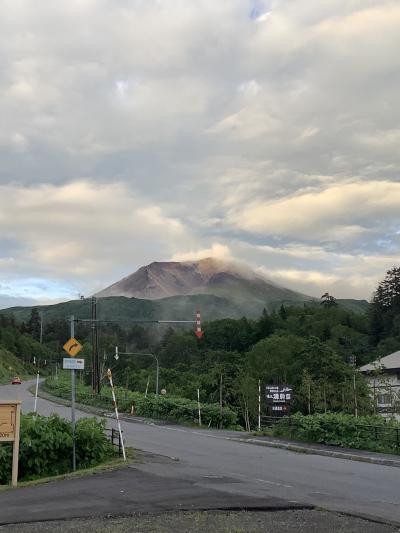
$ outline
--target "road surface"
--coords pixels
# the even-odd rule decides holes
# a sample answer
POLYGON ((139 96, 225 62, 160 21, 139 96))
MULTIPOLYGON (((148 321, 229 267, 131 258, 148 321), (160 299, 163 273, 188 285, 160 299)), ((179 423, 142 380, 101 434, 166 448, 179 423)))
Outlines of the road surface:
MULTIPOLYGON (((239 495, 256 497, 275 496, 286 500, 308 503, 327 509, 391 521, 400 524, 400 472, 399 468, 313 455, 300 454, 284 450, 228 440, 234 433, 215 430, 199 430, 172 425, 154 425, 137 422, 122 422, 126 443, 138 449, 178 459, 174 461, 164 461, 146 462, 138 466, 143 471, 165 477, 194 480, 203 487, 239 495)), ((0 399, 21 399, 23 412, 33 411, 34 400, 27 388, 34 382, 27 382, 20 386, 0 386, 0 399)), ((38 413, 46 415, 55 412, 70 419, 70 408, 38 398, 38 413)), ((88 415, 77 410, 77 418, 88 415)), ((115 426, 115 421, 109 419, 108 424, 115 426)))

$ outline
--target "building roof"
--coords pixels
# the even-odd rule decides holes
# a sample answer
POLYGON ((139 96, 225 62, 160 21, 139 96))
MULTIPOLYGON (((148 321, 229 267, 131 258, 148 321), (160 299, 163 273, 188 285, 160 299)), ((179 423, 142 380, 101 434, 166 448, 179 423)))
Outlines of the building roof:
POLYGON ((395 370, 400 369, 400 351, 396 351, 396 352, 376 360, 370 363, 363 366, 358 369, 362 372, 367 372, 382 368, 389 370, 395 370))

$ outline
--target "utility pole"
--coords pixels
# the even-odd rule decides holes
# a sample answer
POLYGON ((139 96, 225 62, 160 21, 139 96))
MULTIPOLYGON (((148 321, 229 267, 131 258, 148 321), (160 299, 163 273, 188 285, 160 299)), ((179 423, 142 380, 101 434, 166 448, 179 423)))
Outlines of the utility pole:
POLYGON ((258 380, 258 431, 261 431, 261 382, 262 381, 258 380))
POLYGON ((92 322, 91 326, 92 330, 92 387, 95 393, 100 393, 100 369, 98 353, 98 342, 97 319, 97 301, 96 297, 92 297, 91 304, 91 312, 92 322))
POLYGON ((358 403, 357 398, 356 377, 356 357, 357 356, 353 355, 348 359, 350 359, 350 363, 353 367, 353 388, 354 408, 354 413, 355 417, 358 417, 358 403))
POLYGON ((221 371, 220 378, 220 429, 222 429, 223 425, 223 406, 222 395, 223 379, 223 375, 221 371))
MULTIPOLYGON (((73 455, 73 471, 77 470, 76 469, 76 449, 75 428, 75 424, 76 426, 75 419, 75 369, 71 369, 71 413, 72 433, 73 455)), ((74 329, 75 324, 73 315, 71 315, 70 320, 70 337, 72 340, 75 336, 75 327, 74 329)))
MULTIPOLYGON (((91 298, 92 304, 91 306, 92 314, 91 318, 80 318, 74 319, 75 322, 90 323, 92 331, 92 388, 96 393, 100 393, 100 385, 101 381, 100 376, 100 368, 98 352, 98 340, 97 323, 116 323, 123 322, 127 323, 152 324, 195 324, 196 326, 195 334, 200 340, 204 333, 201 328, 201 316, 199 311, 197 311, 195 320, 160 320, 138 319, 117 320, 107 319, 97 319, 97 299, 93 297, 91 298)), ((156 359, 157 365, 156 388, 156 393, 158 396, 159 388, 159 362, 157 358, 154 354, 137 354, 140 355, 151 355, 156 359)))

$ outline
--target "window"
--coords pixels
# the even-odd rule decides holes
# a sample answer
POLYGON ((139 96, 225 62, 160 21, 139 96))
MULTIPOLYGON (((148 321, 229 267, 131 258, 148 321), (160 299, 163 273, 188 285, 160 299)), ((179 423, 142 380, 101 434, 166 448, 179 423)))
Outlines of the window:
POLYGON ((377 404, 380 405, 390 405, 392 404, 391 399, 391 395, 386 393, 382 394, 378 394, 377 397, 377 404))

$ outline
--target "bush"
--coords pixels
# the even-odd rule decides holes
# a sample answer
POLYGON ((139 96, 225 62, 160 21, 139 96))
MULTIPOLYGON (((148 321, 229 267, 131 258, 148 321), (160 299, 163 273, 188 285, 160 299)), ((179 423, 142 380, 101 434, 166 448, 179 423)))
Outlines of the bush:
POLYGON ((357 417, 353 415, 332 413, 309 415, 304 415, 296 413, 290 417, 283 417, 273 429, 273 436, 284 436, 304 441, 321 443, 331 445, 376 451, 400 453, 400 423, 393 421, 388 421, 379 416, 367 416, 357 417))
MULTIPOLYGON (((115 388, 118 407, 121 412, 130 412, 133 404, 136 415, 145 417, 191 423, 197 423, 198 417, 198 406, 196 401, 179 397, 150 394, 145 398, 144 394, 117 388, 115 388)), ((93 393, 90 387, 77 384, 76 391, 76 401, 84 404, 113 409, 111 391, 109 387, 103 386, 99 395, 93 393)), ((219 404, 201 404, 202 424, 219 428, 221 420, 221 412, 219 404)), ((58 380, 49 377, 44 384, 45 389, 53 394, 67 399, 71 397, 70 383, 61 377, 58 380)), ((222 408, 222 427, 229 428, 237 424, 237 413, 226 407, 222 408)))
MULTIPOLYGON (((20 448, 19 459, 19 480, 30 480, 38 478, 63 474, 72 470, 72 428, 71 423, 55 414, 47 417, 31 414, 21 416, 20 448)), ((76 425, 76 446, 77 468, 84 468, 98 464, 112 456, 114 452, 111 444, 104 433, 104 422, 99 422, 94 418, 85 418, 78 421, 76 425)), ((12 447, 11 443, 5 443, 0 446, 0 484, 8 483, 11 477, 12 447)))

